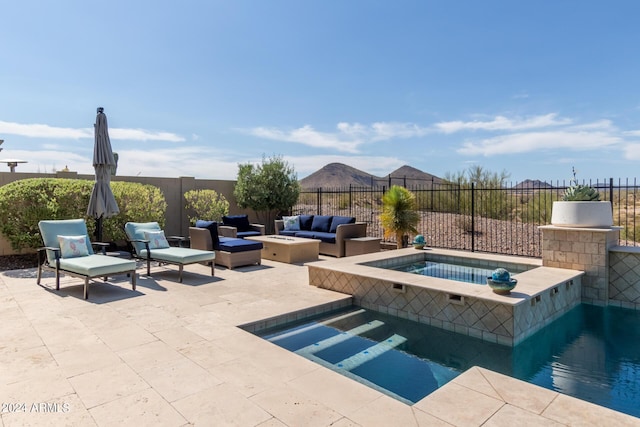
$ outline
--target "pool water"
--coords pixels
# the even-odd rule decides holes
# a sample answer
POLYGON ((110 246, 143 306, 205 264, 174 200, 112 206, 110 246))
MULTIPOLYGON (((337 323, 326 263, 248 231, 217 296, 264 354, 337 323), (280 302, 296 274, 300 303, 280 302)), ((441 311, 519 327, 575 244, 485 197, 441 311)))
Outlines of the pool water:
MULTIPOLYGON (((494 269, 482 268, 467 265, 428 261, 405 264, 390 268, 393 270, 434 277, 466 282, 476 284, 486 285, 486 279, 491 276, 494 269)), ((514 270, 510 273, 517 273, 514 270)))
POLYGON ((476 365, 625 413, 640 417, 640 312, 612 307, 605 308, 582 304, 515 347, 502 346, 430 326, 354 307, 345 312, 335 313, 329 316, 262 332, 260 336, 278 345, 381 391, 406 403, 415 403, 469 368, 476 365))

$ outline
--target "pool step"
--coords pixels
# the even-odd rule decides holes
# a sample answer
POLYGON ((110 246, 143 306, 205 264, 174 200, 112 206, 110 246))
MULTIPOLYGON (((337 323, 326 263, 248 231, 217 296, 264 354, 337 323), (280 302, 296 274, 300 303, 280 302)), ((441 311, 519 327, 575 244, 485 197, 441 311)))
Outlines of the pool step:
POLYGON ((353 338, 359 335, 384 325, 383 321, 376 320, 363 324, 357 327, 320 341, 297 350, 296 353, 305 356, 311 355, 328 348, 353 338))
POLYGON ((335 364, 338 369, 350 371, 365 363, 370 361, 388 351, 392 350, 396 347, 406 342, 408 338, 395 334, 384 341, 374 345, 358 353, 335 364))

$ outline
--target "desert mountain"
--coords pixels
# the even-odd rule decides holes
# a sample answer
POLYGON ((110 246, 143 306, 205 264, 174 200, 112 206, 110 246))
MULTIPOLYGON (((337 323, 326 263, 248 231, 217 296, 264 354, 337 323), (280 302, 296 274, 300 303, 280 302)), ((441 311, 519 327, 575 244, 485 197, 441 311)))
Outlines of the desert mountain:
POLYGON ((367 187, 375 185, 384 185, 388 186, 390 181, 392 185, 404 185, 406 180, 406 186, 423 185, 427 185, 432 182, 440 182, 441 179, 412 167, 406 165, 390 173, 390 175, 383 177, 377 177, 373 175, 341 163, 330 163, 319 170, 304 178, 300 182, 302 188, 329 188, 354 186, 357 187, 367 187))
POLYGON ((553 188, 553 186, 543 181, 537 180, 526 179, 515 186, 516 189, 549 189, 553 188))

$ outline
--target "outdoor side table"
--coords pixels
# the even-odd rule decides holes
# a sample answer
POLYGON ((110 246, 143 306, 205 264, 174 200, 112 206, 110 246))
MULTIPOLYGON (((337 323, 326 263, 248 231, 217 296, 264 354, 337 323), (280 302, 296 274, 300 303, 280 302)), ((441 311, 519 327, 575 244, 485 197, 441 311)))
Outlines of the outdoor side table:
POLYGON ((345 256, 351 256, 370 253, 379 252, 380 250, 380 243, 381 239, 377 237, 360 237, 358 238, 351 238, 345 239, 345 256))

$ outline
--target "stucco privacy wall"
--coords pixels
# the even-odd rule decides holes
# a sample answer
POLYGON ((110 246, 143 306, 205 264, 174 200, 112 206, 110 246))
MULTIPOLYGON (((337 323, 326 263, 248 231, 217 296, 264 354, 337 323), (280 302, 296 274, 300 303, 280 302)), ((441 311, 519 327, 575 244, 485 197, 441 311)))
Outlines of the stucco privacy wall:
MULTIPOLYGON (((248 214, 251 221, 256 221, 254 211, 240 209, 233 194, 235 181, 227 180, 204 180, 191 177, 166 178, 156 177, 128 176, 117 176, 112 177, 112 181, 119 181, 134 182, 156 186, 161 190, 165 197, 167 203, 165 229, 167 235, 188 235, 189 222, 184 203, 183 194, 187 191, 195 189, 212 189, 225 197, 230 203, 230 214, 237 214, 244 213, 248 214)), ((80 179, 94 181, 94 174, 78 174, 74 172, 60 172, 54 173, 38 173, 0 172, 0 187, 14 181, 32 178, 57 178, 80 179)), ((0 255, 7 255, 15 253, 6 239, 0 233, 0 255)))

